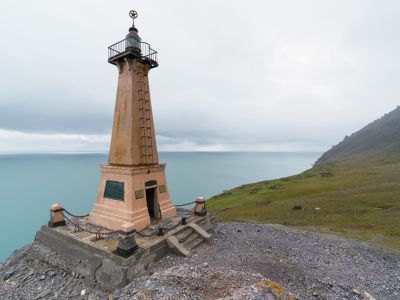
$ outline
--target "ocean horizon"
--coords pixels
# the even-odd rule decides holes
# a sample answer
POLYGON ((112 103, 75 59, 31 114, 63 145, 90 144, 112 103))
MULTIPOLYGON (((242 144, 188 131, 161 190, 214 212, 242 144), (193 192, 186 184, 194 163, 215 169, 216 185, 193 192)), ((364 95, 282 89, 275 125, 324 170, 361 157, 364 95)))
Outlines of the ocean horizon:
MULTIPOLYGON (((35 233, 40 227, 48 222, 50 206, 54 203, 60 203, 67 209, 76 214, 88 213, 95 203, 100 176, 99 165, 107 163, 108 154, 104 152, 68 152, 46 153, 0 153, 0 218, 1 234, 0 261, 4 260, 16 249, 33 241, 35 233)), ((321 154, 320 152, 236 152, 232 151, 214 152, 160 151, 160 161, 167 164, 166 173, 170 196, 174 204, 181 204, 194 201, 197 196, 211 197, 231 188, 249 183, 293 175, 310 168, 321 154)))

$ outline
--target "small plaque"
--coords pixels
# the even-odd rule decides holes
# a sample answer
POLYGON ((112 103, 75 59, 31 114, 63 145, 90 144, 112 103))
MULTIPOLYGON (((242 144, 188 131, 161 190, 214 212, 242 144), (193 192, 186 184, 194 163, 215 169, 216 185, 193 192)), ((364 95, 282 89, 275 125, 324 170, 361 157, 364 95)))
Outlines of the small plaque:
POLYGON ((136 199, 144 198, 143 197, 144 195, 143 190, 137 190, 136 192, 135 190, 135 195, 136 199))
POLYGON ((107 180, 106 183, 104 194, 104 198, 114 199, 115 200, 124 201, 124 182, 122 182, 107 180))
POLYGON ((163 185, 159 186, 159 192, 162 193, 166 192, 166 185, 163 185))

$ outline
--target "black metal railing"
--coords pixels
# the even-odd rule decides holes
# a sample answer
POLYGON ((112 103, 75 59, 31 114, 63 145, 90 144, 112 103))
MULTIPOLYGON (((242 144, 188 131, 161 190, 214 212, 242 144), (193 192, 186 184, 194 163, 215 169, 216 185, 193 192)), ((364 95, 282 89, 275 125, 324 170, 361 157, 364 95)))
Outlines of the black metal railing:
POLYGON ((134 48, 131 46, 131 42, 126 39, 124 39, 108 47, 108 57, 109 61, 116 57, 120 56, 121 54, 129 52, 131 53, 135 53, 137 54, 142 58, 148 59, 158 65, 157 58, 157 51, 151 48, 149 44, 145 42, 137 42, 140 46, 140 50, 139 52, 139 48, 134 48))

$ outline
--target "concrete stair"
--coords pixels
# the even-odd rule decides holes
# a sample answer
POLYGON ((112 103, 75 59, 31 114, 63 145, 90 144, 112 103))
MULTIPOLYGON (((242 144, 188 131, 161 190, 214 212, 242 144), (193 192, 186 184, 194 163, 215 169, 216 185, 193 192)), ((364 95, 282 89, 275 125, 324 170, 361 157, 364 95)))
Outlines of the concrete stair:
POLYGON ((199 226, 194 223, 190 223, 180 231, 169 237, 168 236, 167 242, 170 248, 175 254, 183 256, 187 256, 191 254, 195 248, 204 242, 211 242, 212 236, 199 226))

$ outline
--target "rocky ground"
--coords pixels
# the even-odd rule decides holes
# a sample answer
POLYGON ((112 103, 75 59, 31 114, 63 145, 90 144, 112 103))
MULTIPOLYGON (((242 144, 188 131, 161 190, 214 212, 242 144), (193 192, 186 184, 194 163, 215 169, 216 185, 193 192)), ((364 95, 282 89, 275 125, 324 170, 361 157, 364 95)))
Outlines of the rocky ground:
POLYGON ((28 246, 17 251, 0 266, 0 299, 219 299, 269 299, 290 298, 290 292, 301 299, 400 299, 400 255, 381 248, 356 241, 330 235, 301 231, 278 225, 267 225, 228 223, 219 223, 215 231, 213 244, 200 246, 192 256, 185 258, 170 255, 154 265, 149 276, 139 278, 123 289, 107 294, 86 286, 83 278, 76 274, 71 274, 51 265, 40 262, 35 247, 28 246))

